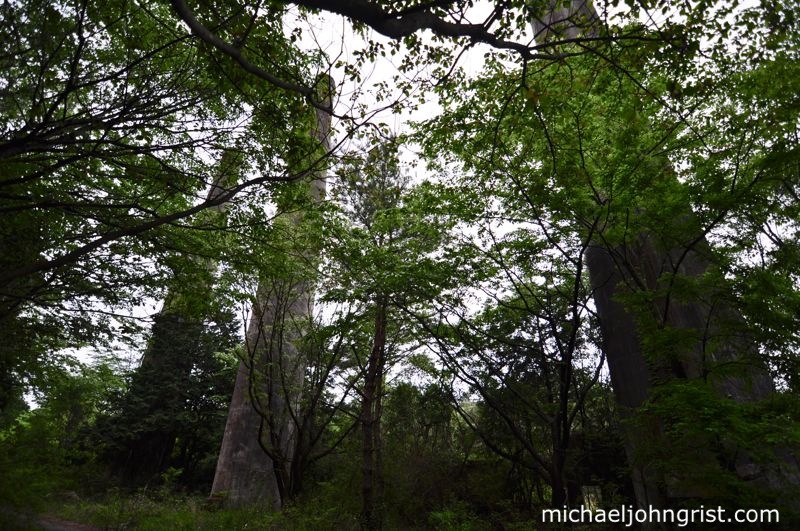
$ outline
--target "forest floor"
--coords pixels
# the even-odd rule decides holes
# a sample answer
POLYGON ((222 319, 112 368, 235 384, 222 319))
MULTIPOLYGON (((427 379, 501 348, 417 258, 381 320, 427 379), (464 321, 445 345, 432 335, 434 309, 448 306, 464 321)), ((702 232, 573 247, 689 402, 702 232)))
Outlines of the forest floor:
POLYGON ((42 516, 36 519, 35 525, 44 531, 101 531, 101 528, 89 525, 73 522, 50 516, 42 516))
POLYGON ((20 530, 63 531, 102 531, 102 528, 77 522, 71 521, 48 514, 38 514, 25 513, 4 507, 0 511, 0 528, 8 530, 20 530))

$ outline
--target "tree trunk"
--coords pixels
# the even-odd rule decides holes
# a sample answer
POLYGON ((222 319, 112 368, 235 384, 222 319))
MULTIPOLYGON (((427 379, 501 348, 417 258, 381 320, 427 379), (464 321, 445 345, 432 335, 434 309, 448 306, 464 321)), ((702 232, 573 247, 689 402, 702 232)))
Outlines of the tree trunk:
MULTIPOLYGON (((674 275, 695 278, 704 274, 712 264, 710 246, 703 237, 691 248, 677 246, 675 242, 659 242, 652 234, 640 234, 631 245, 609 250, 596 240, 586 251, 586 261, 603 340, 603 345, 615 394, 624 418, 631 418, 648 399, 654 386, 676 379, 706 379, 718 394, 737 401, 752 401, 762 399, 774 393, 774 384, 764 364, 757 358, 757 348, 743 336, 737 337, 723 336, 726 323, 744 323, 741 314, 727 303, 724 293, 714 294, 716 299, 709 302, 675 300, 664 282, 674 275), (693 345, 668 357, 643 351, 640 325, 643 319, 654 318, 662 329, 684 330, 688 337, 696 338, 693 345), (653 302, 646 315, 636 314, 621 302, 618 295, 641 290, 649 292, 666 291, 666 295, 653 302), (743 369, 735 375, 709 372, 709 367, 721 362, 734 362, 743 369), (716 349, 707 349, 708 341, 716 342, 716 349)), ((665 443, 660 419, 650 418, 628 424, 625 435, 626 445, 638 507, 664 507, 670 497, 682 497, 694 494, 684 490, 679 477, 666 478, 655 463, 641 461, 639 448, 665 443)), ((597 33, 590 25, 598 18, 589 0, 573 0, 570 6, 562 6, 551 0, 548 13, 532 22, 539 43, 597 33)), ((775 449, 784 462, 773 467, 757 466, 741 451, 734 467, 741 478, 760 477, 761 483, 775 487, 799 481, 797 462, 784 451, 775 449)), ((711 448, 705 448, 698 459, 716 461, 711 448)), ((685 217, 674 221, 681 224, 694 216, 687 206, 685 217)))
POLYGON ((386 301, 384 297, 379 297, 376 308, 375 326, 373 343, 367 366, 362 401, 361 423, 362 431, 362 528, 370 531, 382 529, 383 486, 382 475, 382 443, 380 418, 383 375, 385 364, 386 334, 387 317, 386 312, 386 301))
POLYGON ((541 18, 533 17, 532 22, 534 33, 534 39, 539 43, 544 43, 551 40, 573 39, 593 30, 592 25, 597 19, 597 14, 590 0, 573 0, 568 4, 562 0, 549 0, 547 10, 541 18))
MULTIPOLYGON (((264 504, 278 511, 285 499, 294 493, 296 482, 292 464, 298 439, 297 428, 298 411, 305 366, 298 344, 312 316, 313 295, 311 282, 304 278, 274 278, 260 282, 247 332, 247 358, 240 363, 210 498, 228 506, 264 504)), ((312 134, 325 152, 314 155, 324 155, 330 148, 331 114, 316 108, 316 124, 312 134)), ((315 173, 307 176, 310 197, 317 203, 324 198, 326 189, 325 174, 315 173)), ((331 104, 333 87, 330 78, 322 79, 322 101, 331 104)), ((289 214, 274 221, 290 228, 300 222, 296 214, 289 214)), ((307 250, 305 259, 316 260, 314 250, 307 250)))
MULTIPOLYGON (((664 275, 700 276, 710 267, 711 261, 702 251, 711 249, 704 240, 687 252, 683 249, 661 250, 650 234, 638 236, 635 246, 611 251, 601 246, 590 246, 586 258, 612 383, 623 416, 629 419, 650 396, 653 386, 677 379, 705 379, 719 396, 741 402, 762 400, 775 392, 774 384, 764 364, 757 358, 757 348, 744 335, 730 336, 723 331, 731 325, 744 322, 738 312, 725 301, 725 293, 707 302, 663 299, 653 301, 651 318, 657 318, 662 327, 685 331, 685 337, 692 338, 692 345, 682 349, 675 345, 668 359, 662 355, 653 356, 643 351, 638 333, 639 325, 635 316, 617 297, 634 289, 656 291, 664 288, 664 275), (714 368, 726 363, 738 366, 735 373, 720 373, 714 368), (708 349, 708 343, 718 343, 715 349, 708 349)), ((661 423, 655 418, 640 418, 626 429, 626 445, 637 502, 640 507, 666 505, 668 499, 699 495, 683 483, 680 477, 664 477, 657 469, 657 463, 642 462, 640 449, 650 444, 664 444, 661 423)), ((738 450, 734 468, 739 477, 772 488, 798 483, 797 462, 783 450, 775 448, 776 455, 783 462, 775 465, 758 465, 745 453, 738 450)), ((697 459, 718 462, 710 447, 698 452, 697 459)))
MULTIPOLYGON (((261 448, 260 441, 263 434, 264 419, 254 406, 255 398, 252 394, 251 363, 241 362, 239 367, 217 464, 210 499, 219 501, 227 507, 236 507, 257 503, 265 503, 274 508, 279 506, 280 496, 272 461, 261 448)), ((259 329, 259 318, 255 309, 248 328, 248 336, 252 336, 251 331, 259 329)))

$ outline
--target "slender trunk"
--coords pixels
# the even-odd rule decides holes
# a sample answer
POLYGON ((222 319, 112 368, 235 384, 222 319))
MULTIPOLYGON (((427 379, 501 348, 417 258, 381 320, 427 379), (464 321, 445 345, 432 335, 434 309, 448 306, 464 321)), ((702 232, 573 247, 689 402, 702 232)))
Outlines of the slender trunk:
POLYGON ((560 508, 567 502, 566 484, 564 480, 564 470, 566 462, 567 449, 567 445, 564 440, 561 425, 564 419, 559 419, 552 422, 551 426, 552 448, 553 455, 552 456, 550 466, 551 507, 556 508, 560 508))
MULTIPOLYGON (((559 363, 558 398, 558 412, 555 416, 551 426, 552 446, 553 453, 551 471, 552 480, 551 485, 552 489, 551 506, 555 508, 561 508, 567 501, 566 483, 564 475, 571 435, 569 394, 572 388, 574 343, 564 349, 563 358, 559 363)), ((577 329, 578 324, 574 321, 573 326, 577 329)))
POLYGON ((376 472, 375 483, 375 489, 373 500, 377 515, 378 527, 382 527, 384 512, 385 497, 384 499, 385 490, 383 468, 382 418, 382 403, 386 356, 385 355, 386 316, 384 310, 383 338, 382 340, 384 353, 380 356, 380 361, 378 371, 379 377, 376 384, 374 403, 374 416, 373 445, 375 457, 375 468, 376 472))
POLYGON ((385 299, 380 296, 376 309, 375 326, 373 344, 366 369, 362 403, 361 421, 363 446, 362 455, 362 528, 368 530, 379 530, 382 526, 382 506, 383 502, 381 434, 380 418, 383 371, 385 365, 386 329, 387 320, 385 299))
POLYGON ((567 504, 567 499, 566 486, 563 479, 563 463, 559 468, 558 464, 554 466, 555 470, 551 473, 552 478, 550 483, 551 489, 551 494, 550 505, 554 508, 561 508, 567 504))

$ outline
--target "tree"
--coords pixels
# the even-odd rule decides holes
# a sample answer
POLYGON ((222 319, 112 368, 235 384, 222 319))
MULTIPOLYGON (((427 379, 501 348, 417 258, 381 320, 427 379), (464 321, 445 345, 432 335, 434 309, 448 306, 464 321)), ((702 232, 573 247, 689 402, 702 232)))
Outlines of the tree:
POLYGON ((0 431, 0 496, 6 509, 0 519, 3 527, 16 528, 21 526, 17 513, 23 513, 31 509, 41 510, 46 500, 54 491, 72 490, 94 483, 99 470, 94 465, 96 447, 87 444, 86 432, 111 406, 113 394, 121 389, 124 383, 119 374, 105 363, 90 367, 63 356, 58 365, 46 367, 45 384, 37 392, 35 405, 26 405, 27 411, 19 413, 5 422, 0 431))
MULTIPOLYGON (((188 440, 185 418, 187 404, 213 403, 213 396, 229 394, 226 387, 205 384, 210 396, 192 393, 192 384, 200 380, 204 383, 223 370, 216 356, 233 348, 231 341, 235 334, 231 316, 221 306, 225 304, 211 296, 217 265, 210 257, 199 258, 208 243, 196 237, 190 259, 171 263, 173 268, 172 283, 160 312, 155 316, 149 341, 126 395, 121 399, 119 424, 125 425, 125 430, 113 430, 119 434, 113 444, 120 451, 114 460, 124 480, 130 483, 147 483, 161 474, 173 462, 172 453, 178 439, 188 440), (209 325, 216 320, 219 331, 215 337, 209 325), (154 421, 156 415, 162 421, 154 421)), ((239 179, 240 152, 232 149, 226 151, 206 199, 211 201, 239 179)), ((225 226, 224 204, 203 211, 198 223, 204 226, 225 226)), ((196 468, 197 447, 203 442, 191 441, 192 451, 184 444, 181 461, 188 463, 186 468, 196 468)), ((196 410, 192 414, 197 416, 206 413, 196 410)))
POLYGON ((409 181, 400 169, 396 141, 391 139, 371 148, 365 160, 349 159, 340 171, 339 197, 355 226, 345 242, 345 247, 340 258, 343 267, 338 280, 344 290, 356 293, 353 301, 361 306, 362 317, 374 320, 368 328, 372 337, 363 342, 354 342, 352 348, 362 382, 359 390, 361 405, 359 421, 362 438, 362 526, 366 529, 381 529, 383 524, 384 489, 382 472, 383 464, 382 410, 386 370, 396 349, 397 325, 391 315, 391 298, 397 295, 386 283, 381 274, 387 272, 386 255, 398 252, 396 240, 403 238, 402 227, 386 220, 401 206, 401 197, 409 181), (359 264, 344 258, 360 254, 359 264), (378 269, 370 271, 370 266, 378 269))
MULTIPOLYGON (((313 312, 313 279, 318 258, 315 249, 315 220, 313 212, 293 211, 302 206, 314 206, 324 199, 326 188, 326 175, 318 170, 306 174, 299 187, 287 188, 276 206, 281 214, 274 223, 280 238, 290 242, 276 258, 272 271, 262 271, 246 335, 246 355, 239 368, 211 496, 224 498, 226 504, 234 506, 246 504, 265 503, 275 508, 297 494, 299 482, 294 475, 293 464, 300 440, 297 434, 300 398, 306 367, 300 345, 308 331, 313 312)), ((331 116, 324 110, 316 108, 314 124, 308 133, 318 145, 316 152, 322 160, 330 149, 331 116)), ((322 76, 317 89, 321 99, 331 105, 333 85, 328 76, 322 76)), ((301 168, 315 167, 303 160, 305 153, 288 153, 301 168)))
MULTIPOLYGON (((244 190, 266 192, 263 185, 295 179, 281 158, 286 144, 307 145, 296 127, 302 102, 226 68, 212 52, 197 46, 176 24, 168 6, 160 3, 144 6, 128 2, 97 3, 72 1, 54 2, 31 1, 3 3, 0 30, 8 51, 2 57, 2 99, 3 129, 0 135, 0 208, 4 219, 0 235, 0 320, 3 330, 21 337, 15 348, 4 348, 1 361, 4 403, 14 395, 50 351, 65 343, 76 346, 103 333, 114 337, 121 327, 110 317, 122 308, 159 293, 180 255, 196 244, 194 220, 202 210, 220 205, 244 190), (236 145, 247 179, 230 182, 222 192, 201 198, 213 180, 212 160, 236 145), (40 354, 20 336, 47 338, 40 354), (101 304, 111 309, 97 312, 101 304)), ((262 46, 286 57, 286 68, 299 76, 307 73, 278 28, 268 24, 249 33, 249 45, 262 46)), ((221 32, 234 30, 250 18, 222 3, 214 27, 221 32)), ((264 19, 280 17, 272 11, 264 19)))
MULTIPOLYGON (((0 137, 0 212, 0 331, 9 337, 0 356, 3 420, 25 422, 24 388, 46 388, 60 348, 98 343, 98 333, 111 337, 117 312, 151 294, 176 293, 181 307, 214 283, 207 263, 219 262, 221 275, 239 275, 244 285, 260 275, 243 363, 215 491, 283 501, 297 494, 307 464, 360 426, 364 527, 381 525, 381 474, 384 394, 411 394, 384 381, 396 345, 418 336, 416 365, 439 378, 430 395, 437 405, 448 386, 461 417, 504 462, 523 499, 573 500, 581 446, 605 428, 585 411, 603 414, 602 354, 608 361, 638 502, 657 505, 716 501, 725 507, 796 501, 797 388, 798 318, 797 102, 798 8, 795 4, 755 8, 711 1, 604 4, 595 12, 587 3, 357 0, 247 3, 225 0, 139 4, 44 3, 33 0, 4 4, 0 26, 9 45, 0 86, 5 127, 0 137), (310 109, 340 118, 351 136, 365 117, 343 114, 318 89, 318 69, 341 68, 357 82, 365 65, 387 53, 397 55, 399 96, 413 106, 434 95, 445 112, 417 126, 416 141, 442 182, 423 184, 402 198, 400 208, 363 209, 370 231, 314 205, 306 182, 325 168, 330 151, 313 138, 310 109), (315 9, 346 16, 364 41, 351 63, 298 52, 299 31, 282 28, 286 12, 303 18, 315 9), (328 274, 325 299, 346 308, 328 327, 311 320, 312 280, 328 274), (211 201, 206 194, 231 145, 241 155, 239 178, 211 201), (481 74, 459 66, 472 48, 485 52, 481 74), (229 219, 211 221, 200 213, 227 201, 229 219), (272 201, 280 215, 264 223, 264 206, 272 201), (418 353, 439 352, 438 366, 418 353), (340 378, 336 391, 325 380, 333 373, 340 378)), ((158 318, 150 354, 184 331, 196 338, 201 320, 189 322, 169 304, 158 318)), ((193 343, 174 345, 174 381, 183 381, 193 343)), ((384 156, 378 151, 358 167, 362 179, 384 156)), ((390 84, 379 84, 373 95, 386 104, 390 84)))
POLYGON ((496 301, 477 316, 470 316, 462 308, 449 310, 445 321, 429 331, 436 339, 435 348, 456 383, 451 390, 456 410, 467 425, 474 429, 488 449, 549 487, 550 499, 541 501, 557 508, 577 498, 577 488, 569 482, 575 475, 568 465, 573 459, 572 431, 600 374, 605 359, 592 359, 589 321, 581 316, 586 304, 586 293, 570 301, 575 292, 555 281, 551 286, 540 287, 514 279, 514 287, 521 293, 520 297, 496 301), (474 400, 480 407, 471 408, 474 400))
POLYGON ((385 522, 385 494, 383 475, 383 406, 388 372, 402 360, 404 352, 412 348, 414 332, 407 314, 422 310, 448 283, 445 273, 431 257, 441 245, 446 230, 442 220, 426 209, 432 192, 425 187, 413 189, 401 161, 402 138, 367 137, 367 144, 361 153, 351 153, 344 157, 337 171, 337 197, 341 211, 338 219, 332 221, 333 241, 329 250, 330 264, 327 273, 330 279, 323 301, 352 307, 352 314, 341 330, 344 344, 350 351, 348 358, 355 368, 356 390, 360 398, 358 422, 361 436, 361 525, 367 529, 381 529, 385 522))
MULTIPOLYGON (((494 189, 512 189, 508 202, 528 204, 530 219, 545 232, 575 231, 586 243, 586 259, 612 377, 621 404, 647 418, 641 406, 649 399, 660 400, 649 388, 682 378, 697 379, 726 396, 741 402, 768 398, 775 392, 764 361, 751 341, 726 284, 712 264, 721 264, 705 237, 726 220, 730 206, 723 207, 708 195, 688 196, 689 189, 676 179, 673 157, 688 145, 704 151, 706 138, 689 117, 664 112, 666 86, 662 70, 652 70, 644 59, 655 52, 650 48, 625 50, 612 43, 596 52, 600 58, 576 57, 528 76, 525 68, 509 80, 501 63, 489 63, 489 74, 473 83, 467 92, 451 99, 456 102, 439 121, 443 135, 430 137, 430 123, 424 130, 432 153, 441 153, 442 145, 448 145, 472 179, 480 179, 494 189), (488 115, 496 123, 490 130, 474 126, 488 115), (515 94, 504 101, 489 100, 491 94, 515 94), (621 68, 613 71, 604 66, 610 61, 621 68), (696 205, 702 216, 694 215, 689 205, 696 205)), ((635 426, 629 425, 629 451, 639 503, 661 505, 665 498, 697 494, 689 458, 684 462, 681 472, 669 471, 662 461, 643 461, 636 448, 665 448, 658 416, 635 426)), ((710 464, 719 444, 735 454, 734 464, 715 454, 743 478, 755 472, 765 484, 794 484, 791 459, 780 465, 754 464, 741 440, 717 431, 721 444, 698 435, 694 443, 709 450, 703 460, 710 464)), ((760 188, 761 175, 738 166, 725 190, 728 205, 757 190, 769 198, 772 187, 760 188)), ((710 177, 703 166, 682 171, 683 175, 699 172, 699 180, 710 177)), ((779 463, 787 457, 778 445, 779 463)), ((721 113, 711 106, 703 111, 721 113)), ((582 251, 571 259, 581 260, 582 251)))
POLYGON ((230 313, 220 312, 215 316, 210 315, 202 320, 174 312, 162 312, 155 317, 142 365, 130 374, 128 390, 116 398, 112 407, 99 418, 91 430, 91 438, 102 445, 104 459, 127 485, 153 485, 170 466, 181 472, 180 483, 194 489, 211 482, 211 469, 203 462, 215 455, 223 428, 228 398, 232 391, 235 357, 233 353, 238 343, 237 324, 230 313))

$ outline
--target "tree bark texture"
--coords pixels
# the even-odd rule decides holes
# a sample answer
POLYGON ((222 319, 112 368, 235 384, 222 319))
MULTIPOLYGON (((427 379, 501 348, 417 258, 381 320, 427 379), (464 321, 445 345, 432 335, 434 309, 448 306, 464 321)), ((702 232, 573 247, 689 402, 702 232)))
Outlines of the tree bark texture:
MULTIPOLYGON (((313 285, 301 275, 295 277, 271 278, 261 280, 246 333, 246 358, 240 363, 210 497, 229 507, 259 504, 278 510, 285 499, 293 494, 296 483, 292 466, 297 443, 297 424, 305 367, 304 358, 299 348, 299 342, 307 329, 313 311, 313 285)), ((316 154, 323 156, 330 150, 331 114, 316 107, 316 125, 311 133, 320 146, 316 154)), ((324 198, 326 190, 325 174, 318 172, 306 176, 312 201, 319 202, 324 198)), ((274 221, 290 227, 299 224, 298 214, 286 214, 274 221)), ((326 77, 323 98, 329 108, 332 101, 332 82, 326 77)), ((308 249, 304 259, 316 260, 315 252, 308 249)))

